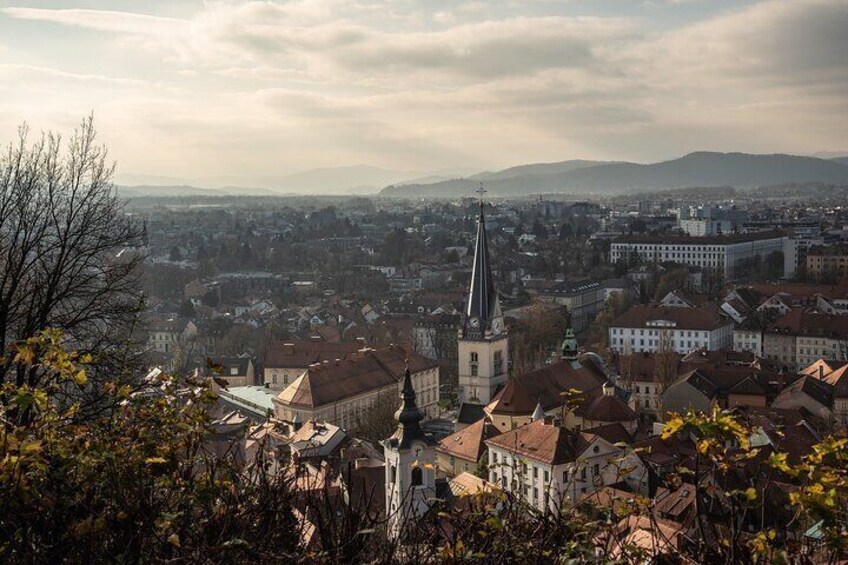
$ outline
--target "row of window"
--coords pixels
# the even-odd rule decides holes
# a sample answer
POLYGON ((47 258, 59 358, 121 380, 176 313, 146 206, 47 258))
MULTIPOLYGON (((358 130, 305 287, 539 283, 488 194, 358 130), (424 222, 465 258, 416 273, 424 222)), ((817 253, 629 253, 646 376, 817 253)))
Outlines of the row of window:
MULTIPOLYGON (((704 331, 673 330, 673 333, 671 337, 708 337, 710 332, 704 331), (681 335, 676 334, 679 331, 681 335), (684 331, 687 335, 683 335, 684 331)), ((631 335, 635 335, 636 329, 630 328, 612 328, 611 330, 613 335, 625 335, 628 330, 631 335)), ((661 330, 647 329, 647 336, 657 336, 661 330)), ((646 331, 645 329, 639 329, 639 335, 644 337, 646 331)), ((664 329, 662 332, 668 335, 669 331, 664 329)))

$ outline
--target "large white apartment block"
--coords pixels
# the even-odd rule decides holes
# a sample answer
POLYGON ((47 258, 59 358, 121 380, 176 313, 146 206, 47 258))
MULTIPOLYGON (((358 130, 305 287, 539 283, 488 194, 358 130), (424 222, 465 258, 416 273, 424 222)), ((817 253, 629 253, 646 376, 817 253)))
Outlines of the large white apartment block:
POLYGON ((636 305, 612 322, 609 329, 609 338, 610 348, 617 353, 625 354, 666 350, 684 354, 696 349, 718 350, 733 347, 733 321, 721 314, 715 305, 707 305, 695 308, 668 307, 653 305, 636 305))
POLYGON ((756 232, 758 233, 708 236, 703 237, 685 236, 674 237, 655 235, 634 235, 622 236, 611 243, 610 259, 612 263, 629 259, 634 253, 638 254, 642 261, 659 263, 669 261, 681 264, 720 270, 727 276, 732 275, 736 266, 759 255, 763 260, 774 251, 783 252, 785 236, 778 232, 756 232))

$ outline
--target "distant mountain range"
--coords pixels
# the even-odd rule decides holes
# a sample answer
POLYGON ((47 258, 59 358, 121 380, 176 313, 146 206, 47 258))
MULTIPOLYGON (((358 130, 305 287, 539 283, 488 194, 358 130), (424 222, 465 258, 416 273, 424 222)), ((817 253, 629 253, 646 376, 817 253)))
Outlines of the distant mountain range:
POLYGON ((267 195, 276 195, 276 192, 268 189, 258 188, 233 187, 211 188, 197 187, 189 185, 144 185, 124 186, 118 185, 117 190, 117 195, 123 198, 158 197, 215 196, 267 195))
POLYGON ((175 179, 150 177, 150 181, 131 183, 118 187, 119 195, 129 198, 144 196, 219 196, 296 194, 301 195, 332 195, 377 194, 394 197, 441 197, 472 196, 482 181, 491 196, 519 196, 549 193, 582 194, 615 194, 679 188, 728 186, 743 188, 792 183, 813 182, 848 185, 848 156, 822 158, 780 154, 762 155, 734 153, 696 152, 677 159, 651 164, 611 161, 572 160, 558 162, 520 165, 497 171, 452 174, 394 171, 366 165, 316 169, 263 181, 260 187, 237 186, 238 179, 219 179, 208 187, 197 186, 175 179))
POLYGON ((795 182, 818 182, 848 184, 848 157, 826 159, 782 154, 764 155, 738 153, 694 152, 677 159, 649 164, 623 162, 573 161, 518 166, 496 172, 488 172, 461 178, 428 183, 400 184, 390 185, 381 191, 381 196, 404 197, 453 197, 461 195, 471 195, 482 180, 486 189, 492 196, 515 196, 546 193, 584 193, 607 194, 701 186, 731 186, 743 188, 795 182))
POLYGON ((135 174, 125 175, 119 179, 122 183, 118 188, 119 194, 128 198, 144 196, 211 196, 295 194, 300 195, 354 195, 375 194, 388 184, 430 183, 448 180, 459 174, 466 174, 468 170, 460 172, 454 170, 451 174, 415 172, 390 170, 367 165, 318 168, 280 177, 261 179, 258 183, 264 187, 252 187, 238 186, 239 178, 213 178, 199 181, 197 186, 183 179, 168 177, 157 177, 135 174))

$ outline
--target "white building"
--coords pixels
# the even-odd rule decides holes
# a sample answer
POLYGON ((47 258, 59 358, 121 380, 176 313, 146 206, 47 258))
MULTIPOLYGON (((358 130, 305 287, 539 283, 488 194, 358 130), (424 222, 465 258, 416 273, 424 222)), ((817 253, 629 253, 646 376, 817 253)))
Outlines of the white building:
POLYGON ((630 235, 621 237, 611 243, 610 260, 613 264, 623 260, 628 260, 634 252, 645 262, 659 263, 668 261, 688 265, 719 270, 727 276, 731 276, 738 265, 757 256, 764 260, 771 252, 783 252, 785 236, 778 232, 756 232, 758 233, 697 237, 693 236, 671 237, 664 235, 630 235))
POLYGON ((593 431, 568 430, 543 419, 538 419, 530 423, 487 440, 489 459, 489 481, 505 490, 522 497, 527 503, 541 510, 547 508, 557 513, 565 502, 576 502, 584 495, 621 481, 626 481, 634 491, 641 491, 647 483, 645 468, 634 453, 624 454, 622 448, 593 431))
POLYGON ((383 441, 385 464, 385 497, 388 532, 390 537, 402 537, 409 528, 413 528, 416 520, 425 514, 436 499, 435 479, 436 475, 436 441, 421 429, 420 423, 425 417, 416 404, 416 395, 409 370, 406 370, 401 395, 402 403, 395 416, 398 422, 397 431, 389 438, 383 441))
POLYGON ((763 329, 753 324, 743 324, 733 330, 733 350, 737 352, 750 352, 760 357, 764 355, 763 348, 763 329))
POLYGON ((609 333, 610 348, 617 353, 624 354, 643 352, 654 352, 665 349, 685 354, 695 349, 715 350, 729 348, 733 345, 733 322, 721 314, 715 305, 710 304, 698 307, 670 307, 651 305, 635 305, 610 324, 609 333))

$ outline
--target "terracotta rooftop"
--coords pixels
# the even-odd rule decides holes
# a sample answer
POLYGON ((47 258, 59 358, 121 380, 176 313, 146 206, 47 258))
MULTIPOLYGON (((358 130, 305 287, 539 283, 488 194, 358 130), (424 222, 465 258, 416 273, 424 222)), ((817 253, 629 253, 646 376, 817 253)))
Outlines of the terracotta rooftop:
POLYGON ((618 422, 615 422, 595 427, 585 430, 585 432, 599 436, 612 444, 623 443, 630 445, 633 441, 633 437, 622 424, 618 422))
POLYGON ((538 420, 502 434, 486 441, 487 445, 522 455, 531 459, 554 465, 562 464, 576 459, 575 450, 576 437, 565 429, 556 425, 546 424, 544 420, 538 420))
POLYGON ((626 422, 636 420, 638 415, 622 400, 614 395, 601 395, 589 402, 582 404, 574 411, 575 415, 592 421, 605 422, 609 423, 614 422, 626 422))
POLYGON ((844 398, 848 397, 848 363, 839 368, 834 370, 827 374, 821 379, 833 387, 833 393, 835 398, 844 398))
POLYGON ((834 387, 826 382, 810 376, 805 376, 798 379, 783 390, 776 398, 775 402, 801 393, 805 394, 823 406, 832 408, 833 402, 834 387))
POLYGON ((436 368, 437 363, 415 352, 407 353, 402 347, 394 346, 377 350, 367 350, 348 357, 342 360, 313 365, 277 396, 278 401, 289 405, 314 408, 393 385, 397 385, 404 374, 405 360, 409 358, 409 367, 412 374, 436 368))
POLYGON ((264 366, 268 368, 306 368, 312 364, 344 358, 348 355, 357 351, 363 346, 359 341, 333 343, 316 340, 301 340, 294 342, 274 342, 267 345, 264 366))
POLYGON ((766 328, 768 333, 844 339, 848 338, 848 316, 827 314, 819 312, 810 312, 795 308, 766 328))
POLYGON ((587 397, 592 398, 601 394, 601 389, 607 378, 593 362, 586 361, 561 361, 524 374, 509 380, 486 408, 487 413, 505 415, 531 415, 538 402, 547 411, 562 405, 564 401, 563 393, 572 389, 580 391, 587 397))
POLYGON ((485 448, 485 441, 500 434, 496 427, 486 419, 482 419, 443 439, 439 444, 439 450, 452 456, 477 463, 485 448))

